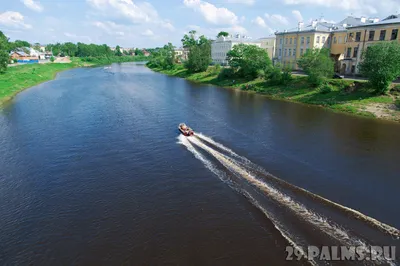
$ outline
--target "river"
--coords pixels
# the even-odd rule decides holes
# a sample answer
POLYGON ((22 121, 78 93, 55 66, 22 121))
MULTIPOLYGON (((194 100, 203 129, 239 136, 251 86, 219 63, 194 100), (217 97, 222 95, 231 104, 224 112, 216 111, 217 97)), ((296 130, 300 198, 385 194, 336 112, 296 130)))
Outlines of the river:
POLYGON ((390 245, 399 247, 400 212, 398 205, 400 201, 400 124, 339 114, 316 107, 268 99, 260 95, 191 83, 185 80, 154 73, 141 64, 113 64, 110 69, 100 68, 75 69, 60 73, 56 79, 23 91, 0 110, 0 265, 305 265, 326 263, 318 259, 287 260, 286 246, 305 250, 306 245, 390 245), (188 138, 179 135, 177 125, 184 121, 197 132, 197 136, 188 138))

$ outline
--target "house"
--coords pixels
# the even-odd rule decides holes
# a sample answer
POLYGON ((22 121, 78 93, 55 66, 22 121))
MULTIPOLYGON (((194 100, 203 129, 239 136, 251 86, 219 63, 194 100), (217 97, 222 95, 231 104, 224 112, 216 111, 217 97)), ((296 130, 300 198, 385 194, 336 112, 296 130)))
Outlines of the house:
POLYGON ((189 50, 188 48, 175 48, 174 50, 175 54, 175 58, 177 58, 180 62, 188 60, 189 50))
POLYGON ((318 49, 325 48, 330 49, 332 58, 336 61, 337 69, 340 68, 340 61, 344 56, 344 46, 346 42, 347 30, 348 26, 360 25, 362 24, 371 23, 372 21, 365 18, 357 18, 349 16, 340 22, 336 23, 327 22, 323 20, 314 20, 308 25, 304 27, 304 22, 299 22, 297 28, 275 33, 277 40, 274 62, 282 64, 284 66, 288 66, 294 69, 297 69, 297 60, 309 49, 318 49))
POLYGON ((358 67, 361 61, 362 56, 362 52, 370 46, 380 42, 389 41, 396 41, 400 43, 400 36, 399 32, 400 28, 400 15, 391 15, 381 21, 374 21, 370 23, 365 23, 365 24, 347 27, 347 40, 344 48, 345 50, 345 54, 343 60, 341 60, 341 72, 344 74, 358 74, 359 71, 358 67))
POLYGON ((266 37, 258 39, 258 43, 259 41, 261 45, 260 47, 264 49, 265 49, 268 54, 269 58, 272 60, 275 56, 276 36, 269 36, 271 37, 266 37))
POLYGON ((147 50, 143 49, 142 48, 143 55, 147 57, 151 55, 150 54, 147 50))
POLYGON ((258 41, 254 41, 250 38, 246 36, 242 36, 238 34, 234 36, 227 36, 229 37, 222 36, 218 37, 215 41, 212 42, 211 47, 211 55, 213 64, 227 65, 228 63, 227 58, 227 54, 235 45, 240 44, 257 45, 255 46, 261 47, 261 43, 258 41))
POLYGON ((12 51, 10 54, 10 56, 13 60, 18 62, 19 63, 38 63, 39 61, 39 57, 32 56, 21 50, 15 50, 17 51, 12 51))

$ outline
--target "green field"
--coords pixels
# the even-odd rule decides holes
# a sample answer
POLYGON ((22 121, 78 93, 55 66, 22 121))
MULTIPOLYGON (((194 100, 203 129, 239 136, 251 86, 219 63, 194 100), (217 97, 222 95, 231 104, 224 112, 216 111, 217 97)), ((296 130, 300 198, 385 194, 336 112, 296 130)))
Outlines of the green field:
POLYGON ((333 91, 326 93, 322 92, 319 88, 313 88, 307 81, 307 77, 303 76, 293 76, 293 80, 285 85, 271 85, 266 81, 261 79, 251 80, 242 80, 222 79, 218 78, 218 74, 212 66, 205 72, 190 74, 181 64, 170 70, 152 69, 155 71, 174 76, 180 77, 197 83, 210 84, 223 87, 246 90, 246 85, 250 86, 249 91, 259 93, 267 96, 271 98, 280 99, 308 104, 316 105, 336 111, 371 117, 375 117, 389 120, 400 121, 400 106, 399 101, 400 87, 394 88, 389 95, 376 95, 367 82, 361 81, 333 79, 327 81, 333 91), (354 86, 356 89, 352 91, 347 90, 354 86))

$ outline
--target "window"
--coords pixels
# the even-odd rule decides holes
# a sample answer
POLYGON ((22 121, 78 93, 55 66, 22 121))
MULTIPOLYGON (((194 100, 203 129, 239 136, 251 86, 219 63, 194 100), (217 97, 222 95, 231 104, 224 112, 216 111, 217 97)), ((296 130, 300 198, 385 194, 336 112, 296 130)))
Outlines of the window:
POLYGON ((354 47, 353 56, 353 58, 357 58, 358 51, 358 47, 354 47))
POLYGON ((294 44, 297 44, 297 38, 294 38, 294 44))
POLYGON ((296 56, 296 49, 294 47, 293 52, 293 56, 296 56))
POLYGON ((310 37, 307 37, 307 44, 311 43, 310 42, 310 37))
POLYGON ((331 42, 331 37, 330 36, 327 38, 327 42, 329 46, 331 42))
POLYGON ((316 41, 316 43, 319 43, 320 41, 320 36, 317 36, 316 41))
POLYGON ((301 44, 304 44, 304 37, 301 37, 301 44))
POLYGON ((338 38, 338 42, 339 44, 342 43, 342 37, 340 35, 338 38))
POLYGON ((283 55, 282 54, 282 49, 279 49, 279 56, 283 55))
POLYGON ((283 43, 283 39, 281 37, 280 42, 281 45, 283 43))
POLYGON ((398 29, 393 29, 392 32, 391 36, 391 40, 396 40, 398 36, 398 29))
POLYGON ((287 55, 291 56, 291 49, 289 49, 289 54, 287 55))
POLYGON ((286 38, 285 44, 288 44, 288 38, 286 38))
POLYGON ((334 42, 335 45, 337 43, 337 39, 335 35, 333 42, 334 42))
POLYGON ((347 58, 351 57, 351 53, 352 49, 350 46, 348 49, 347 47, 347 53, 346 57, 349 57, 347 58))
POLYGON ((290 38, 290 44, 292 44, 292 38, 290 38))
POLYGON ((360 42, 361 40, 361 32, 357 32, 356 35, 356 42, 360 42))
POLYGON ((322 43, 324 44, 326 40, 326 37, 324 35, 322 38, 322 43))
POLYGON ((285 49, 284 51, 284 55, 286 58, 287 54, 287 49, 285 49))
POLYGON ((368 41, 373 41, 374 40, 375 32, 376 31, 369 31, 369 36, 368 41))
POLYGON ((386 30, 381 30, 380 33, 380 38, 379 39, 380 41, 384 41, 385 39, 386 34, 386 30))
POLYGON ((304 55, 303 54, 303 49, 300 49, 300 56, 304 55))

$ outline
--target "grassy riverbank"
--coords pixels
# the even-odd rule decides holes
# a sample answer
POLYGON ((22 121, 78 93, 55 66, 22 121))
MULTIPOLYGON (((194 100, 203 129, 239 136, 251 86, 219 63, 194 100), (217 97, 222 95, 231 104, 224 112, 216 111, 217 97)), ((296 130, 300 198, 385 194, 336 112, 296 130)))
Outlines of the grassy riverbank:
POLYGON ((267 81, 261 79, 251 80, 243 80, 222 79, 218 77, 218 71, 211 67, 205 72, 193 74, 189 73, 184 67, 180 65, 171 70, 163 70, 155 68, 154 71, 160 72, 168 75, 180 77, 197 83, 210 84, 223 87, 246 90, 247 84, 250 90, 267 96, 273 98, 308 104, 316 105, 336 111, 349 113, 363 116, 380 118, 389 120, 400 121, 400 100, 398 100, 400 95, 400 87, 396 88, 388 95, 376 95, 367 82, 359 81, 333 79, 328 81, 331 91, 325 91, 318 88, 314 88, 308 84, 306 77, 302 76, 293 76, 293 78, 287 85, 272 85, 267 81))
POLYGON ((6 73, 0 75, 0 103, 4 102, 10 99, 19 92, 30 87, 34 86, 46 81, 54 79, 57 73, 66 70, 78 67, 99 66, 119 62, 125 62, 140 61, 139 59, 143 60, 143 58, 137 58, 125 56, 126 57, 106 57, 76 58, 72 58, 71 63, 58 63, 36 64, 30 64, 17 66, 8 68, 6 73))

